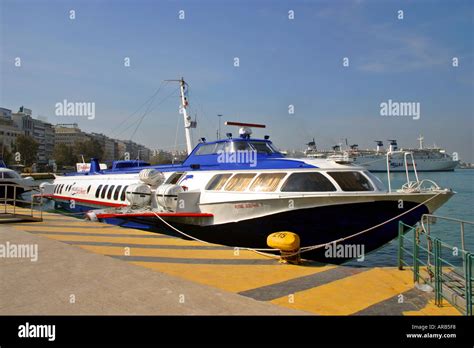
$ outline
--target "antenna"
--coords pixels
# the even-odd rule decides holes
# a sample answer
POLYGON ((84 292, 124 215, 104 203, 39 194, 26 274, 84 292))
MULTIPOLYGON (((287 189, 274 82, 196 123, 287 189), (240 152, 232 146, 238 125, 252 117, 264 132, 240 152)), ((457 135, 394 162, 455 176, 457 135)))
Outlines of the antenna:
POLYGON ((224 115, 220 114, 217 114, 219 122, 218 125, 217 140, 220 140, 221 138, 221 117, 224 115))
POLYGON ((225 125, 230 126, 237 126, 241 127, 239 130, 239 134, 241 138, 245 139, 249 139, 252 132, 251 128, 266 128, 266 125, 260 124, 245 123, 237 122, 227 121, 226 120, 225 125))
POLYGON ((191 133, 191 128, 196 128, 197 123, 192 121, 191 117, 187 114, 188 101, 186 96, 187 92, 188 85, 182 77, 180 80, 164 80, 171 82, 179 82, 180 84, 181 109, 183 113, 185 132, 187 149, 188 155, 192 152, 193 148, 191 133))

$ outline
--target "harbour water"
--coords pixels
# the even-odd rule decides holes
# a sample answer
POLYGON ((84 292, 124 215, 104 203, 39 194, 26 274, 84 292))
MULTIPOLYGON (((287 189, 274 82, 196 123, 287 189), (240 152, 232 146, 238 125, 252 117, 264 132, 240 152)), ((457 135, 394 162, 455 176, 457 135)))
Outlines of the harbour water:
MULTIPOLYGON (((425 179, 429 179, 435 182, 441 187, 447 187, 457 192, 445 205, 435 212, 435 215, 450 217, 470 221, 474 221, 474 206, 472 199, 474 196, 474 170, 464 170, 460 169, 453 172, 423 172, 419 173, 420 180, 425 179)), ((374 266, 397 266, 397 248, 398 242, 394 240, 388 244, 381 248, 367 255, 364 262, 350 261, 347 265, 374 266)), ((444 242, 460 248, 461 246, 460 229, 459 224, 439 221, 432 226, 432 235, 438 237, 444 242)), ((473 253, 474 250, 474 227, 471 225, 465 225, 465 248, 473 253)), ((400 188, 403 183, 406 182, 406 173, 392 173, 391 178, 392 188, 400 188)), ((386 173, 375 173, 386 185, 387 183, 387 177, 386 173)))

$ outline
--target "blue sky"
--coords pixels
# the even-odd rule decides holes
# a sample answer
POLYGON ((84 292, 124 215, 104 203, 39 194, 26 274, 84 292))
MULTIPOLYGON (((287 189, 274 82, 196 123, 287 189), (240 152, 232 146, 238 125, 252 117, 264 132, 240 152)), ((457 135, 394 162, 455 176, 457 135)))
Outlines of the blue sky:
MULTIPOLYGON (((402 146, 416 146, 418 133, 424 134, 427 143, 443 146, 450 152, 457 151, 463 160, 474 161, 473 131, 474 113, 474 1, 377 1, 373 0, 345 1, 145 1, 141 0, 101 1, 97 0, 67 1, 0 0, 1 21, 0 82, 0 106, 16 110, 21 104, 33 109, 34 115, 46 116, 51 123, 78 123, 83 130, 101 132, 110 136, 129 139, 146 107, 130 115, 156 91, 164 79, 185 78, 190 86, 190 104, 200 123, 194 135, 214 139, 217 127, 217 114, 224 114, 223 120, 258 122, 268 124, 266 131, 256 131, 257 135, 269 134, 278 147, 298 149, 314 137, 321 148, 327 148, 345 137, 364 148, 373 147, 373 140, 396 138, 402 146), (422 115, 418 121, 407 117, 380 117, 380 103, 390 100, 420 102, 422 115), (55 116, 55 104, 63 100, 96 102, 96 118, 55 116), (123 59, 130 56, 132 66, 124 68, 123 59), (452 67, 452 57, 459 57, 459 68, 452 67), (404 20, 397 20, 397 10, 404 10, 404 20), (349 67, 342 67, 342 57, 349 57, 349 67), (23 60, 20 68, 14 66, 15 56, 23 60), (70 9, 76 10, 76 20, 69 20, 70 9), (178 19, 179 10, 185 10, 185 20, 178 19), (289 104, 295 105, 295 114, 288 114, 289 104), (295 12, 294 20, 288 20, 288 10, 295 12), (234 67, 234 57, 240 58, 240 67, 234 67)), ((175 143, 176 126, 179 121, 178 144, 183 143, 182 119, 177 112, 178 98, 173 96, 175 85, 167 84, 161 89, 133 139, 153 148, 172 148, 175 143)))

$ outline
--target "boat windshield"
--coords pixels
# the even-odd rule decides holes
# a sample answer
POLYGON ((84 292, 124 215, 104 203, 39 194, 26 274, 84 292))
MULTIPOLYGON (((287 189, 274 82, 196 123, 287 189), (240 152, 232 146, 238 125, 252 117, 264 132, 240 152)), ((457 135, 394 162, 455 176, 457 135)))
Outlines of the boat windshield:
POLYGON ((292 173, 283 185, 281 189, 282 192, 321 192, 336 191, 336 189, 332 183, 325 176, 320 173, 314 172, 307 173, 292 173))
POLYGON ((14 171, 2 171, 4 172, 0 172, 0 178, 11 179, 18 179, 22 177, 14 171))
POLYGON ((272 154, 278 152, 272 145, 271 143, 265 142, 250 142, 250 143, 254 150, 258 153, 272 154))
POLYGON ((340 172, 328 172, 329 175, 336 181, 343 191, 373 191, 374 189, 370 182, 365 176, 358 172, 348 172, 342 171, 340 172))
POLYGON ((271 154, 278 153, 278 151, 271 143, 263 141, 250 141, 238 140, 236 141, 221 142, 219 143, 205 144, 201 145, 197 151, 196 150, 196 155, 207 155, 220 153, 225 152, 231 153, 241 151, 247 151, 249 152, 254 151, 261 154, 271 154))

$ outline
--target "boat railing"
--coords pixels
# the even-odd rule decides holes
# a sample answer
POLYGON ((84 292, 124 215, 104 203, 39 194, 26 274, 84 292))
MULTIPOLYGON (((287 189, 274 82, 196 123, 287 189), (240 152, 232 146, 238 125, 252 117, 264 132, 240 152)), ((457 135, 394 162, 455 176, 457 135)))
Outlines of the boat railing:
POLYGON ((413 268, 414 281, 422 289, 427 286, 435 290, 435 305, 442 306, 443 298, 465 315, 473 315, 472 306, 472 301, 474 277, 473 273, 474 259, 474 254, 466 249, 465 242, 465 226, 474 226, 474 222, 429 214, 425 214, 418 225, 412 226, 399 222, 398 246, 398 268, 403 270, 404 266, 413 268), (432 234, 432 225, 439 220, 448 224, 453 223, 459 224, 461 239, 461 248, 446 242, 432 234), (421 281, 425 284, 420 286, 421 281))
POLYGON ((419 177, 417 172, 415 160, 412 152, 408 151, 391 151, 393 150, 387 151, 386 156, 387 173, 388 189, 389 192, 392 192, 390 172, 390 160, 393 154, 403 154, 405 171, 407 180, 406 184, 415 186, 416 185, 420 185, 419 177), (414 182, 410 180, 408 165, 408 156, 410 156, 414 173, 415 178, 414 182))
POLYGON ((35 201, 35 195, 32 195, 31 200, 26 200, 18 197, 19 188, 24 186, 16 184, 4 184, 0 184, 0 190, 3 194, 0 198, 0 203, 2 206, 0 209, 0 222, 31 221, 42 221, 43 201, 41 192, 41 188, 37 188, 40 190, 39 199, 35 201))

